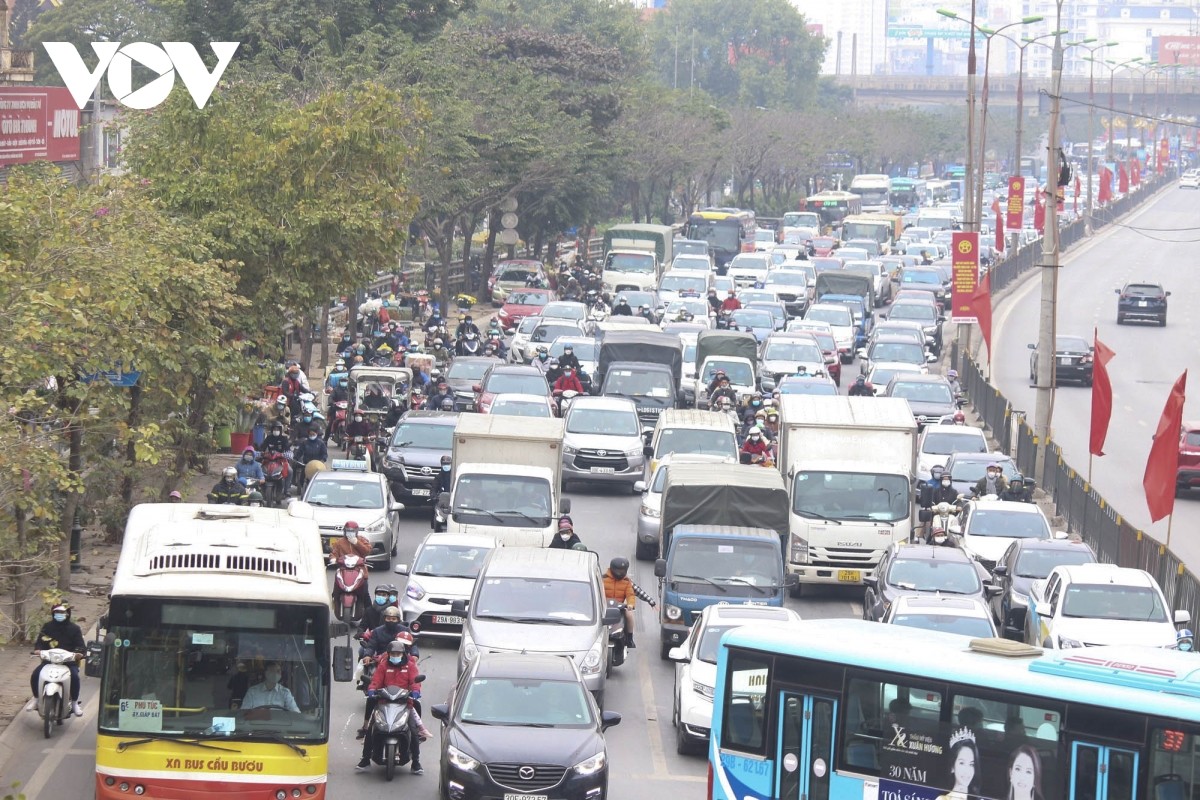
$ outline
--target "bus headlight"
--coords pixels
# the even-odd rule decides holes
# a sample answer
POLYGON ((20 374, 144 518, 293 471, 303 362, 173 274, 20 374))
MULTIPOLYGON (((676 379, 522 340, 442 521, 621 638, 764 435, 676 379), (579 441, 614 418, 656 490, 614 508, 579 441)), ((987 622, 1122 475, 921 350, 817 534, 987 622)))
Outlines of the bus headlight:
POLYGON ((675 621, 681 619, 683 614, 682 609, 676 606, 668 604, 664 606, 664 616, 669 620, 675 621))

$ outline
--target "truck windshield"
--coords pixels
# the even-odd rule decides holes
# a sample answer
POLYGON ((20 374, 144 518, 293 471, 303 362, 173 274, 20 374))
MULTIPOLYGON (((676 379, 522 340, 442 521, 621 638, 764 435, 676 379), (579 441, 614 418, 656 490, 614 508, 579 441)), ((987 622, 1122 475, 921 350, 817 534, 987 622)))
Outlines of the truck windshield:
POLYGON ((755 380, 752 369, 749 363, 738 361, 729 361, 713 359, 706 362, 704 380, 711 382, 718 371, 724 371, 729 378, 731 384, 738 386, 754 386, 755 380))
POLYGON ((902 475, 814 471, 797 473, 793 482, 793 512, 803 517, 843 520, 861 520, 885 522, 896 522, 909 516, 910 490, 908 482, 902 475))
POLYGON ((496 525, 506 527, 547 527, 551 522, 551 492, 549 482, 543 478, 497 474, 471 473, 459 478, 455 488, 452 514, 455 521, 464 524, 496 525))
POLYGON ((651 254, 610 253, 606 259, 605 270, 617 272, 653 274, 654 270, 655 257, 651 254))
POLYGON ((604 394, 631 397, 646 397, 667 399, 672 396, 672 385, 668 373, 657 371, 637 371, 630 369, 610 369, 605 379, 604 394))
POLYGON ((691 291, 701 294, 706 293, 708 280, 706 275, 682 274, 668 274, 663 277, 660 287, 660 291, 671 291, 680 292, 691 291))
POLYGON ((665 428, 660 435, 653 458, 658 459, 669 453, 701 454, 732 457, 736 456, 737 448, 733 433, 727 430, 695 428, 665 428))
POLYGON ((761 539, 680 537, 673 544, 667 581, 675 584, 677 588, 687 587, 686 591, 708 595, 719 594, 724 599, 737 596, 762 596, 763 592, 754 587, 769 587, 773 590, 782 584, 782 561, 777 549, 761 539), (707 581, 715 583, 721 588, 716 589, 707 581))
POLYGON ((784 214, 781 225, 784 227, 803 227, 816 229, 820 229, 820 218, 816 213, 806 212, 789 212, 784 214))

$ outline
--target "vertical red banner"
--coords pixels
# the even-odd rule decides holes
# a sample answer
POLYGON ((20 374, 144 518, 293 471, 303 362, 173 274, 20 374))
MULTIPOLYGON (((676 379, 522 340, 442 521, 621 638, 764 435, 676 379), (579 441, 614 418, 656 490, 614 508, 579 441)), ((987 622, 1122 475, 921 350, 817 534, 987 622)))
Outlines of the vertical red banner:
POLYGON ((975 232, 954 232, 952 236, 951 252, 952 266, 952 290, 951 321, 957 323, 973 323, 978 321, 974 301, 979 282, 979 234, 975 232))
POLYGON ((1020 176, 1009 177, 1006 210, 1006 227, 1015 230, 1020 230, 1023 226, 1025 178, 1020 176))

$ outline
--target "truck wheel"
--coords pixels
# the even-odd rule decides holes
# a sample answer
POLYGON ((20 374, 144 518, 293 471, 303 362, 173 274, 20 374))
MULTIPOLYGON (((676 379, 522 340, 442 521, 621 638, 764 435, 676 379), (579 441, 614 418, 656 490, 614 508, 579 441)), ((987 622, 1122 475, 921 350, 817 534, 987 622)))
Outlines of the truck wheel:
POLYGON ((666 661, 670 661, 669 654, 672 647, 669 643, 663 642, 660 647, 660 659, 666 661))
POLYGON ((638 541, 635 547, 635 559, 641 561, 652 561, 657 558, 659 549, 657 543, 645 543, 638 541))
POLYGON ((803 583, 798 583, 794 587, 789 588, 789 593, 790 597, 797 599, 803 597, 803 583))

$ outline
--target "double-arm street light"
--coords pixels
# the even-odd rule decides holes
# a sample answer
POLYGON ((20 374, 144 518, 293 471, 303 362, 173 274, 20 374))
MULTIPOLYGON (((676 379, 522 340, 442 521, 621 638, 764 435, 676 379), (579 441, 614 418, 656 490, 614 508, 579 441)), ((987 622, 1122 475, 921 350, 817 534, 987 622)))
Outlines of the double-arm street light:
POLYGON ((1114 87, 1115 74, 1122 69, 1143 61, 1142 57, 1138 56, 1122 62, 1117 62, 1113 60, 1106 60, 1103 64, 1110 69, 1109 80, 1109 109, 1107 155, 1107 161, 1111 162, 1115 160, 1114 149, 1114 116, 1115 110, 1114 87))
POLYGON ((1092 177, 1094 170, 1094 132, 1095 110, 1094 69, 1096 62, 1095 53, 1103 48, 1118 45, 1117 41, 1109 41, 1089 46, 1090 39, 1071 44, 1087 50, 1089 55, 1083 58, 1089 62, 1089 102, 1088 125, 1087 182, 1086 193, 1085 218, 1085 230, 1090 232, 1092 228, 1093 198, 1092 177))

